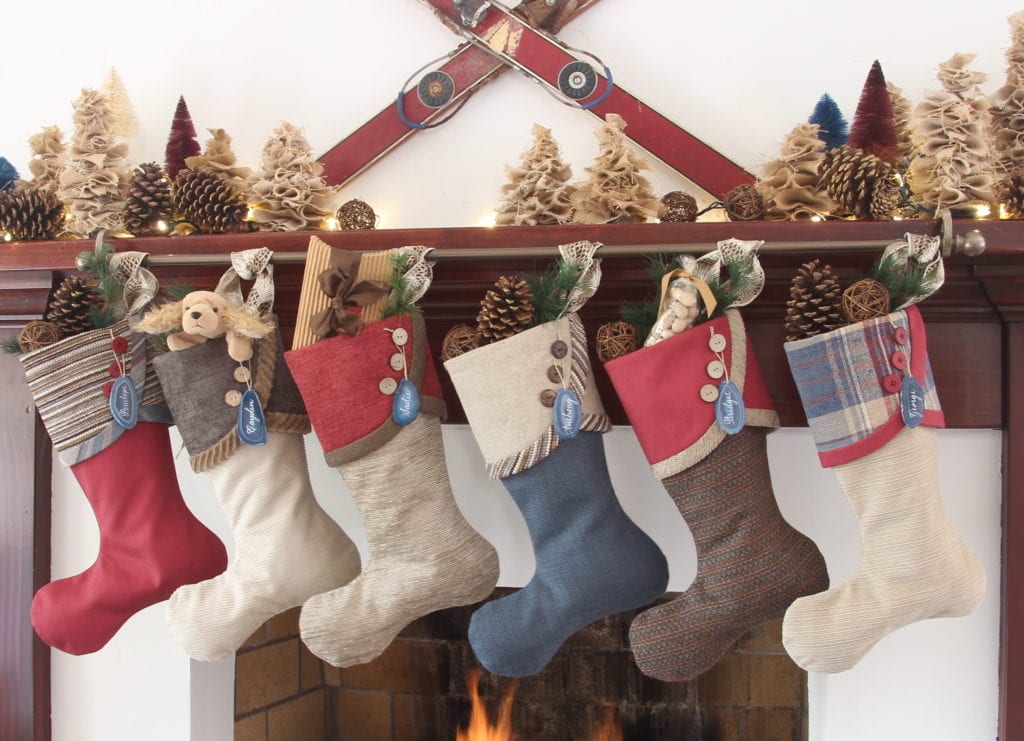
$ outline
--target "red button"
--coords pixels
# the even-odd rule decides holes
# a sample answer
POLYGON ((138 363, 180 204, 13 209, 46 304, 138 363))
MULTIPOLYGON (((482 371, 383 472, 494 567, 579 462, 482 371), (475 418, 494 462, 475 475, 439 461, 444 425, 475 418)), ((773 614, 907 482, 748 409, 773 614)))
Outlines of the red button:
POLYGON ((883 379, 883 388, 890 393, 896 393, 900 391, 902 386, 902 381, 900 377, 894 374, 890 374, 883 379))
POLYGON ((896 327, 894 331, 894 338, 897 343, 901 345, 907 344, 908 338, 908 334, 906 329, 902 327, 896 327))
POLYGON ((907 359, 905 354, 900 351, 895 351, 890 358, 892 364, 894 368, 901 370, 905 368, 907 364, 907 359))
POLYGON ((110 398, 112 390, 114 383, 113 381, 108 381, 103 385, 102 390, 104 397, 110 398))

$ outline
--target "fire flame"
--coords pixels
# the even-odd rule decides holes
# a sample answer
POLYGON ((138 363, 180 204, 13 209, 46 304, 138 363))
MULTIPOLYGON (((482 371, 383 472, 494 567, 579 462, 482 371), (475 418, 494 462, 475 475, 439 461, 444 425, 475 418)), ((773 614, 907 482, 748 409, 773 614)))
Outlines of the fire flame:
MULTIPOLYGON (((479 672, 473 671, 468 675, 467 682, 471 705, 471 715, 467 728, 458 730, 455 741, 516 741, 512 728, 512 705, 515 693, 515 683, 510 685, 501 701, 496 725, 492 725, 485 705, 479 696, 479 672)), ((588 736, 588 741, 623 741, 623 731, 617 720, 615 704, 608 704, 603 722, 588 736)))

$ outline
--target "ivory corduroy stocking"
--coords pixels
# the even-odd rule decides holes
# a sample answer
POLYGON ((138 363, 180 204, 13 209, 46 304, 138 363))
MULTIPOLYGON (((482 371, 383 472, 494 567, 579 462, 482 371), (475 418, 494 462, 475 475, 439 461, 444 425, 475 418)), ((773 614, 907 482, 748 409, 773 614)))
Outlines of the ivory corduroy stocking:
POLYGON ((646 610, 635 618, 630 629, 630 641, 638 666, 645 674, 666 681, 690 680, 711 668, 735 640, 755 626, 780 617, 795 598, 824 589, 828 583, 824 561, 815 544, 784 521, 776 502, 769 473, 765 436, 778 423, 738 312, 730 309, 725 316, 699 325, 673 337, 605 364, 646 456, 691 529, 697 548, 697 576, 690 588, 672 602, 646 610), (726 372, 741 394, 746 406, 746 427, 728 436, 715 421, 713 398, 708 392, 726 372), (712 348, 721 342, 721 352, 712 348))
POLYGON ((445 410, 436 373, 427 348, 425 324, 420 316, 398 315, 363 326, 356 336, 342 334, 287 353, 286 358, 302 394, 328 463, 339 470, 361 513, 369 547, 366 570, 351 583, 306 600, 300 618, 301 637, 312 652, 332 665, 345 666, 367 662, 378 656, 408 623, 433 611, 480 601, 492 592, 498 577, 498 559, 494 548, 467 523, 453 496, 445 462, 440 423, 445 410), (400 347, 407 359, 409 379, 420 395, 419 415, 404 428, 392 420, 392 394, 406 372, 390 362, 400 347), (401 346, 394 341, 395 332, 405 333, 401 346))
POLYGON ((971 613, 983 597, 986 580, 982 564, 956 532, 946 514, 939 495, 935 428, 944 424, 927 357, 925 326, 915 307, 785 346, 822 463, 833 468, 859 524, 863 562, 853 578, 839 587, 794 601, 783 622, 783 643, 794 660, 807 671, 838 672, 852 668, 882 637, 912 622, 934 617, 959 617, 971 613), (914 406, 921 426, 906 428, 899 394, 904 384, 917 382, 920 394, 903 402, 914 406))

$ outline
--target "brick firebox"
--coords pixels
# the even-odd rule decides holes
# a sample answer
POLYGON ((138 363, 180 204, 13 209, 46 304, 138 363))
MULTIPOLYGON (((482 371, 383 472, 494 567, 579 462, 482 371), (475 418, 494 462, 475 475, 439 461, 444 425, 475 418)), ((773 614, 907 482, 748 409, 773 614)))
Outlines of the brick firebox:
MULTIPOLYGON (((596 622, 571 638, 542 673, 517 682, 512 721, 519 741, 584 741, 612 704, 628 741, 799 741, 807 739, 807 676, 788 658, 781 644, 781 620, 762 626, 742 637, 714 668, 692 683, 663 683, 641 675, 628 652, 627 631, 635 612, 625 612, 596 622)), ((436 612, 412 623, 378 659, 364 665, 339 670, 321 662, 307 651, 298 637, 297 608, 275 618, 259 629, 239 652, 236 661, 235 741, 452 741, 469 716, 466 673, 477 664, 465 637, 472 606, 436 612)), ((499 700, 511 681, 482 672, 479 689, 494 717, 499 700)))

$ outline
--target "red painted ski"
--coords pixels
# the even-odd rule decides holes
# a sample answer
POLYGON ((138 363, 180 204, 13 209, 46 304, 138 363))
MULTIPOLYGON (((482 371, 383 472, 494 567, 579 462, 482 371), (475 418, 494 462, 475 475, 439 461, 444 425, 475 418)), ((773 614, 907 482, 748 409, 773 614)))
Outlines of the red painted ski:
MULTIPOLYGON (((401 122, 393 101, 379 113, 321 156, 319 160, 325 167, 324 176, 327 183, 334 185, 348 182, 419 131, 401 122)), ((447 61, 438 68, 451 76, 455 84, 454 97, 442 107, 432 108, 423 105, 414 93, 404 96, 404 108, 407 118, 419 124, 431 124, 449 115, 479 88, 509 69, 508 62, 468 42, 458 47, 447 61)), ((571 13, 569 20, 576 18, 600 0, 582 0, 571 13)))
MULTIPOLYGON (((605 100, 587 109, 602 120, 607 113, 616 112, 627 122, 626 135, 652 155, 714 195, 722 197, 736 185, 755 182, 753 176, 729 159, 614 83, 605 100)), ((473 40, 478 48, 525 70, 557 92, 559 73, 565 65, 580 58, 570 49, 542 31, 533 28, 515 15, 494 3, 474 28, 467 28, 461 24, 459 7, 451 0, 418 0, 433 10, 450 29, 473 40)), ((595 66, 598 76, 597 86, 588 99, 595 100, 606 92, 608 81, 595 66)))

